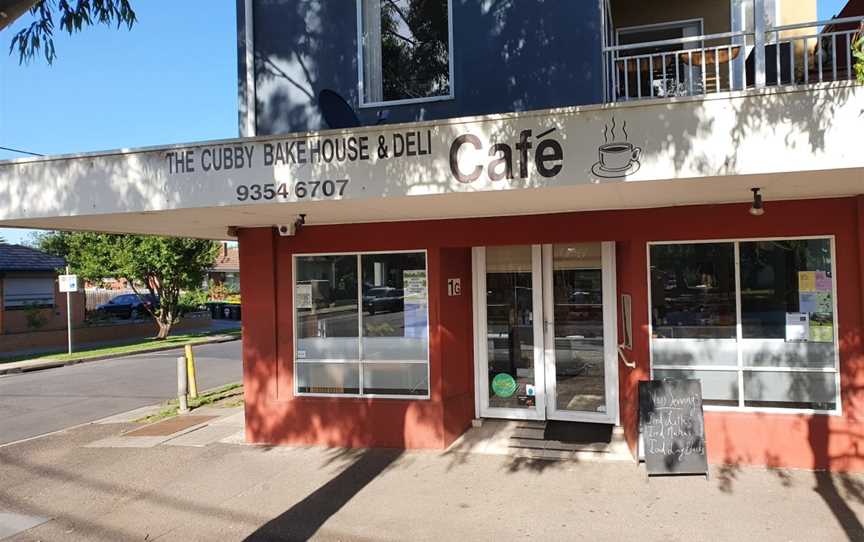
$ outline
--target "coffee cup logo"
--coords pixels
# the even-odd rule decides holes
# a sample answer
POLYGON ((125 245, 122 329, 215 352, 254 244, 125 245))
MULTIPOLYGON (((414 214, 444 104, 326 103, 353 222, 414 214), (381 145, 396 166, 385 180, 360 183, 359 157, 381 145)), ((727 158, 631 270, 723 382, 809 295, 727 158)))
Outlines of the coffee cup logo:
POLYGON ((611 130, 611 143, 609 126, 604 126, 604 138, 606 142, 598 147, 598 161, 592 167, 592 174, 597 177, 606 178, 618 178, 625 177, 634 173, 641 167, 640 160, 642 149, 627 141, 629 137, 626 130, 626 120, 621 129, 624 135, 623 140, 616 140, 615 131, 616 125, 614 117, 612 117, 611 130))

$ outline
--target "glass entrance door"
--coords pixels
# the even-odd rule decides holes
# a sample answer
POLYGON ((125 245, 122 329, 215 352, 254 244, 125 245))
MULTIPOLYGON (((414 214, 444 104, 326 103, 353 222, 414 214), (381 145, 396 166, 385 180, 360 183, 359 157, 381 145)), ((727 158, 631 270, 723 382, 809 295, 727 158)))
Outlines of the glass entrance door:
POLYGON ((614 243, 599 243, 589 243, 544 245, 542 267, 544 291, 544 314, 546 318, 544 327, 545 391, 547 398, 547 417, 551 419, 613 423, 617 422, 617 339, 614 260, 615 252, 614 243))
POLYGON ((617 421, 617 339, 615 327, 614 243, 585 243, 579 244, 505 246, 480 248, 474 250, 478 373, 478 408, 481 416, 524 419, 553 419, 613 423, 617 421))

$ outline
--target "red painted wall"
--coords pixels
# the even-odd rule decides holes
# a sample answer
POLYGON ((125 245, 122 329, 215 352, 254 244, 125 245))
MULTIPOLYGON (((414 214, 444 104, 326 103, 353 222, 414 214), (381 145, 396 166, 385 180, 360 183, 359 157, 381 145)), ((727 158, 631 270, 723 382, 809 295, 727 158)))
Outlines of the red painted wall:
POLYGON ((294 237, 279 237, 269 228, 241 230, 240 239, 244 317, 244 375, 247 403, 247 438, 253 442, 319 444, 344 446, 445 447, 469 424, 474 412, 470 246, 616 240, 618 291, 633 296, 634 349, 625 353, 637 366, 631 370, 619 359, 620 416, 629 445, 636 449, 636 382, 649 376, 646 242, 654 241, 834 235, 836 241, 838 318, 840 341, 842 416, 706 412, 706 426, 710 461, 845 470, 864 470, 864 357, 862 344, 864 296, 861 271, 864 266, 864 197, 766 203, 766 214, 760 218, 749 215, 747 204, 678 207, 653 209, 437 221, 424 221, 307 227, 294 237), (402 250, 427 248, 430 292, 430 401, 418 401, 293 397, 292 376, 291 262, 293 253, 402 250), (463 296, 447 297, 446 278, 462 277, 463 296))

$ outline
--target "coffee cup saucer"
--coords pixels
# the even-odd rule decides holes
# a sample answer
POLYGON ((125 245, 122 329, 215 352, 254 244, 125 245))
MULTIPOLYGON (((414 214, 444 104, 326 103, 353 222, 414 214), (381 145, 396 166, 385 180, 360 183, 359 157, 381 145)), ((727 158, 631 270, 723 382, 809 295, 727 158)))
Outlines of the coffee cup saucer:
POLYGON ((629 176, 637 172, 640 168, 640 163, 637 161, 631 161, 630 165, 627 168, 619 170, 611 170, 603 168, 603 163, 598 162, 593 165, 591 169, 592 174, 597 177, 608 178, 617 178, 629 176))

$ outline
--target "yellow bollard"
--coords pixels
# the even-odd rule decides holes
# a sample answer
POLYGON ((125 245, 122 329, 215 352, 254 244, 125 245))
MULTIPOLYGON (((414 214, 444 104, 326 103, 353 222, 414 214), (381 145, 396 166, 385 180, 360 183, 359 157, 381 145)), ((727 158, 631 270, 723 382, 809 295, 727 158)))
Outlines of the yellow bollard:
POLYGON ((187 371, 189 386, 189 394, 191 398, 198 398, 197 381, 193 351, 191 345, 187 344, 185 347, 185 355, 187 362, 187 371))

